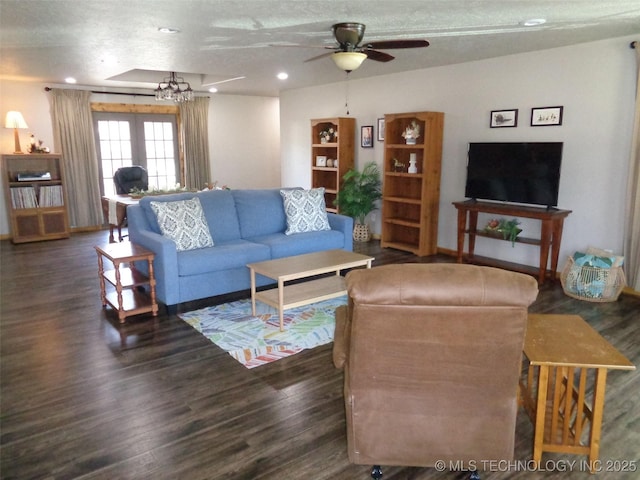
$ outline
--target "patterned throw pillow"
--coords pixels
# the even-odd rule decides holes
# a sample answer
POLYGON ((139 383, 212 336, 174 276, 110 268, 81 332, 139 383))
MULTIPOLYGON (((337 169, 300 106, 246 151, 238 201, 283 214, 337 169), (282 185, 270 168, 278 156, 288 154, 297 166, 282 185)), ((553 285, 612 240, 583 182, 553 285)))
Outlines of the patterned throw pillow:
POLYGON ((160 229, 163 235, 169 238, 175 242, 177 251, 191 250, 206 247, 210 247, 214 245, 199 199, 195 196, 193 199, 169 202, 150 202, 150 206, 156 215, 160 229))
POLYGON ((309 190, 281 190, 280 192, 283 198, 285 212, 287 220, 287 229, 284 234, 288 235, 298 233, 327 230, 330 230, 326 209, 324 197, 324 188, 317 188, 309 190))

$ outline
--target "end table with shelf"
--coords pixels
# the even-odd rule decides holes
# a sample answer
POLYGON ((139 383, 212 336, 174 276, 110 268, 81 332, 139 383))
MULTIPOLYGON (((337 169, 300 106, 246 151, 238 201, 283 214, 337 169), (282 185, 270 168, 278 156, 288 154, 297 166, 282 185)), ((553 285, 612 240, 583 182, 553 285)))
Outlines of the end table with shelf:
POLYGON ((102 306, 106 308, 109 304, 117 313, 119 322, 123 324, 127 317, 150 312, 153 316, 157 316, 158 312, 155 289, 156 283, 153 268, 154 253, 138 245, 128 242, 109 244, 105 246, 94 246, 98 256, 98 264, 102 306), (148 262, 148 277, 135 268, 135 262, 144 261, 148 262), (104 265, 105 258, 113 264, 113 269, 105 270, 104 265), (149 289, 149 294, 144 293, 141 289, 147 285, 149 289))

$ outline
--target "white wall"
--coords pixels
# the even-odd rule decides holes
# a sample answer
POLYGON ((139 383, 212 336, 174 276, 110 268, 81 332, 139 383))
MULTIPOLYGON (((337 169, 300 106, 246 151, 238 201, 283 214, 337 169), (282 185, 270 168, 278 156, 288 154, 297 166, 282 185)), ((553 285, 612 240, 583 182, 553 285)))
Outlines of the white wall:
MULTIPOLYGON (((593 245, 622 252, 624 200, 629 161, 635 87, 635 55, 628 45, 633 38, 619 38, 562 48, 360 80, 348 79, 349 109, 357 124, 356 166, 360 167, 372 159, 382 166, 383 150, 381 142, 375 142, 374 150, 359 148, 359 126, 376 124, 376 119, 387 113, 419 111, 441 111, 445 113, 445 122, 438 247, 456 250, 456 211, 451 202, 464 199, 467 143, 476 141, 563 141, 564 147, 558 207, 574 211, 566 220, 559 264, 573 252, 593 245), (530 127, 531 107, 565 106, 562 126, 530 127), (490 110, 519 109, 518 128, 489 128, 490 110)), ((285 92, 280 96, 283 185, 310 186, 310 158, 309 119, 345 115, 346 80, 331 85, 285 92)), ((535 247, 518 244, 513 248, 507 243, 478 238, 475 253, 529 265, 537 265, 539 252, 535 247)), ((540 231, 539 222, 522 220, 523 236, 535 237, 540 231)), ((380 233, 380 216, 378 212, 372 222, 373 232, 380 233)), ((484 225, 489 218, 480 215, 479 225, 484 225)))
MULTIPOLYGON (((280 186, 280 176, 279 102, 277 98, 252 96, 212 95, 209 110, 209 140, 212 180, 233 188, 274 188, 280 186)), ((21 111, 30 129, 19 131, 22 151, 27 152, 29 133, 34 133, 37 138, 43 140, 44 145, 53 149, 53 133, 50 110, 49 96, 44 90, 44 85, 35 83, 0 81, 0 112, 2 123, 7 110, 21 111)), ((140 104, 156 102, 148 97, 134 97, 118 95, 94 94, 91 100, 95 102, 140 104)), ((14 148, 13 129, 0 128, 0 152, 13 154, 14 148)), ((0 185, 0 235, 8 235, 10 231, 4 193, 0 185)))

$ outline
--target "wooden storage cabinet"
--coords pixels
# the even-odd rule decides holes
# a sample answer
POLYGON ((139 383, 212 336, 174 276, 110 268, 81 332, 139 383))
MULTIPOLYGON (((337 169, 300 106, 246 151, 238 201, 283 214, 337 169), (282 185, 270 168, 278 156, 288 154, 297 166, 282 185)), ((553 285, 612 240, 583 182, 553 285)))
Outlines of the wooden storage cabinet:
POLYGON ((343 175, 354 166, 355 118, 337 117, 338 118, 311 119, 311 188, 325 187, 325 201, 327 212, 337 212, 334 202, 339 191, 343 175), (338 133, 325 143, 321 141, 321 132, 329 128, 338 133), (322 166, 319 157, 324 159, 322 166))
POLYGON ((13 243, 20 243, 64 238, 68 238, 70 234, 66 195, 64 188, 64 178, 62 160, 60 154, 10 154, 2 156, 3 177, 5 193, 5 198, 10 220, 13 243))
POLYGON ((439 208, 441 163, 444 114, 440 112, 414 112, 385 115, 385 135, 383 177, 382 222, 382 247, 389 247, 411 252, 419 256, 434 255, 437 250, 437 235, 439 208), (414 120, 420 127, 420 135, 415 144, 407 144, 402 135, 406 129, 414 120), (407 173, 412 155, 416 161, 417 173, 407 173))

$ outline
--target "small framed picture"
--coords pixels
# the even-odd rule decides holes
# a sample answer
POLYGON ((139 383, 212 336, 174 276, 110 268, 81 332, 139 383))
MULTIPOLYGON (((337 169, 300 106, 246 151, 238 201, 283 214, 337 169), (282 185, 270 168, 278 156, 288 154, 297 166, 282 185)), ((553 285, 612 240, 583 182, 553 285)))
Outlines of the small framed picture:
POLYGON ((361 148, 373 148, 373 126, 361 126, 361 148))
POLYGON ((385 137, 385 119, 383 118, 378 118, 377 121, 377 140, 380 141, 384 141, 385 137))
POLYGON ((325 156, 316 156, 316 166, 319 167, 326 167, 327 165, 327 157, 325 156))
POLYGON ((531 108, 531 126, 553 126, 562 125, 563 110, 563 106, 556 106, 552 107, 531 108))
POLYGON ((510 110, 501 110, 491 111, 490 122, 490 128, 498 128, 513 127, 517 127, 518 109, 512 109, 510 110))

